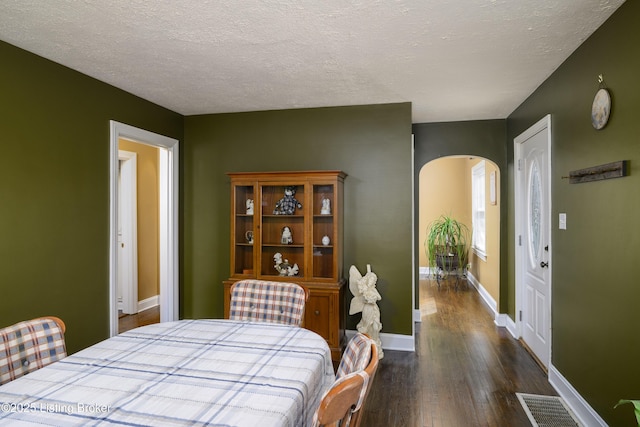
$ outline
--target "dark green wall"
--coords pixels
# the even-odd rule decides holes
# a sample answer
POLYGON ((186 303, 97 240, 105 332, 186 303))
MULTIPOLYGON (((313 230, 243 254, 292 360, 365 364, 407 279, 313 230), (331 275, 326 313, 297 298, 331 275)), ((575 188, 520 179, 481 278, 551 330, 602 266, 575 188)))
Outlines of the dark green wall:
MULTIPOLYGON (((182 154, 184 161, 184 261, 182 281, 185 285, 183 299, 185 317, 222 317, 222 283, 229 275, 229 236, 230 184, 225 172, 307 170, 342 170, 349 175, 345 180, 344 227, 344 277, 348 278, 348 267, 355 265, 364 272, 368 263, 379 277, 378 286, 382 299, 379 303, 384 333, 412 334, 411 166, 411 104, 394 104, 193 116, 185 118, 185 144, 182 154)), ((349 326, 353 330, 360 316, 350 317, 349 326)), ((352 295, 347 291, 348 303, 352 295)))
MULTIPOLYGON (((500 171, 500 211, 501 218, 507 218, 507 211, 508 203, 501 202, 508 200, 507 165, 507 150, 505 146, 506 130, 506 120, 486 120, 478 121, 431 123, 413 124, 415 147, 415 155, 414 159, 415 171, 414 181, 419 184, 419 175, 422 167, 431 161, 442 157, 458 155, 471 155, 485 158, 495 163, 500 171)), ((500 291, 499 312, 506 312, 510 294, 506 285, 507 263, 507 255, 506 251, 508 234, 506 226, 508 221, 501 220, 500 227, 501 244, 500 267, 500 291)), ((424 230, 418 230, 414 249, 417 253, 423 248, 424 230)), ((415 206, 416 230, 419 221, 418 202, 415 206)), ((418 200, 420 188, 416 184, 414 199, 418 200)), ((420 267, 416 264, 416 278, 420 267)))
POLYGON ((32 317, 52 314, 61 317, 67 324, 66 338, 69 352, 73 352, 109 336, 109 293, 108 272, 109 222, 109 120, 115 120, 182 140, 183 117, 125 92, 0 41, 0 121, 2 154, 0 160, 0 325, 7 325, 32 317))
MULTIPOLYGON (((611 426, 634 425, 631 406, 612 409, 619 398, 640 398, 640 345, 636 329, 640 323, 640 287, 637 282, 640 275, 640 228, 637 223, 640 216, 640 66, 640 1, 626 1, 604 25, 593 34, 569 59, 508 118, 508 148, 513 159, 513 139, 549 112, 552 117, 552 281, 552 364, 611 426), (630 160, 631 168, 630 176, 619 179, 572 185, 563 177, 571 171, 619 160, 630 160), (598 87, 597 77, 602 73, 613 98, 612 116, 607 126, 601 131, 593 130, 590 120, 591 105, 598 87), (567 213, 567 230, 558 230, 558 215, 562 212, 567 213)), ((511 290, 515 288, 513 273, 508 284, 511 290)), ((509 239, 509 252, 513 251, 513 239, 509 239)))

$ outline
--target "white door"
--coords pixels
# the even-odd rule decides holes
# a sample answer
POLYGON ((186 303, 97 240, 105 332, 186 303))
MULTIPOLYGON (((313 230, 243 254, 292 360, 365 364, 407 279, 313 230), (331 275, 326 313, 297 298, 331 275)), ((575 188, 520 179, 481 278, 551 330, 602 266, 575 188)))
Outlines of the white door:
POLYGON ((137 245, 137 171, 137 155, 133 152, 119 150, 119 162, 120 166, 118 180, 118 208, 117 212, 118 242, 117 285, 118 309, 127 314, 136 314, 138 310, 138 268, 137 245))
POLYGON ((516 179, 516 229, 517 243, 516 272, 517 305, 519 309, 518 318, 522 339, 544 366, 548 368, 551 352, 551 245, 550 164, 550 116, 547 116, 515 139, 516 179))

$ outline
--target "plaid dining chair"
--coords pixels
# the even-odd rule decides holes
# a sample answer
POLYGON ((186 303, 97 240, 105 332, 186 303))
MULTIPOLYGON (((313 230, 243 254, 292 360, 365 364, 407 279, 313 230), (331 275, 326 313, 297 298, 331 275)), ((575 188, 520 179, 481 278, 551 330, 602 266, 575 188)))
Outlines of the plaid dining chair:
POLYGON ((335 382, 324 394, 314 416, 314 427, 333 427, 342 426, 357 427, 361 424, 363 410, 376 373, 379 361, 376 343, 364 334, 358 333, 350 341, 341 361, 335 382))
POLYGON ((61 319, 51 316, 25 321, 0 329, 0 386, 13 380, 52 363, 67 356, 64 336, 65 324, 61 319))
POLYGON ((351 426, 351 421, 354 414, 360 411, 364 402, 369 379, 368 374, 363 370, 345 375, 335 381, 333 385, 325 392, 315 413, 312 426, 315 427, 324 427, 351 426))
POLYGON ((303 322, 304 310, 308 295, 308 291, 303 286, 289 282, 278 282, 248 279, 236 282, 231 289, 229 318, 233 320, 267 322, 301 326, 303 322))
POLYGON ((351 339, 346 346, 336 373, 336 378, 338 379, 345 375, 364 369, 369 364, 371 357, 371 352, 372 346, 375 346, 372 340, 365 334, 358 332, 351 339))

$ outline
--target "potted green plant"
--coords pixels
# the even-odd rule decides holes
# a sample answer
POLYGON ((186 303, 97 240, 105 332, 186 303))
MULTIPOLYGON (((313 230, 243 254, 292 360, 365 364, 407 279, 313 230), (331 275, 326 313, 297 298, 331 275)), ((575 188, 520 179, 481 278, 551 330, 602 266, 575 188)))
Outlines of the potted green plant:
POLYGON ((447 274, 460 269, 463 275, 466 271, 468 260, 468 245, 470 232, 467 226, 449 215, 443 215, 428 225, 427 232, 427 236, 424 243, 425 251, 429 262, 430 272, 434 273, 439 282, 439 271, 447 274))
POLYGON ((640 425, 640 400, 634 400, 622 399, 613 407, 615 408, 622 404, 631 403, 634 407, 634 411, 638 425, 639 427, 640 425))

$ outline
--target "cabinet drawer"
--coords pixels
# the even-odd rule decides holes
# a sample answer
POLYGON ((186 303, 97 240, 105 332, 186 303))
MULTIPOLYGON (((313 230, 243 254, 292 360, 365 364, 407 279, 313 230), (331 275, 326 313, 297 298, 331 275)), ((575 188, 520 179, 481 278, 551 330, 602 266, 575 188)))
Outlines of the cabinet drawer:
POLYGON ((331 335, 330 324, 331 312, 330 314, 331 300, 330 295, 323 294, 317 295, 312 292, 305 306, 305 328, 312 330, 325 338, 331 344, 331 335))

